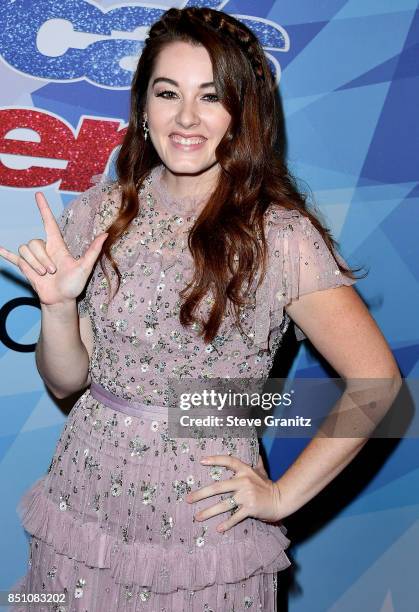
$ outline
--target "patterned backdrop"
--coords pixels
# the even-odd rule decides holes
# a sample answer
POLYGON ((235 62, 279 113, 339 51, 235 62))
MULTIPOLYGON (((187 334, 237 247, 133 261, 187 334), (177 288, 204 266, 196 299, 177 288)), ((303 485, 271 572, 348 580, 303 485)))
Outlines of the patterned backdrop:
MULTIPOLYGON (((126 124, 131 73, 149 25, 169 6, 201 5, 221 9, 242 19, 258 36, 277 75, 287 124, 289 166, 304 187, 309 187, 350 266, 364 265, 371 272, 355 285, 392 348, 405 379, 419 377, 419 327, 417 321, 419 290, 419 260, 417 256, 419 127, 416 121, 419 87, 419 10, 414 0, 324 0, 247 0, 220 2, 125 2, 74 0, 0 0, 0 127, 1 131, 0 172, 1 209, 0 244, 13 251, 33 237, 45 235, 33 193, 42 188, 56 217, 78 193, 88 188, 90 175, 113 171, 112 160, 126 124)), ((280 601, 291 612, 414 612, 419 610, 419 588, 416 572, 419 543, 419 444, 415 438, 398 440, 371 440, 352 464, 322 494, 284 522, 290 528, 292 568, 280 574, 280 601)), ((47 469, 67 414, 47 392, 35 366, 34 350, 40 329, 40 312, 36 298, 19 270, 2 259, 0 263, 0 303, 1 417, 0 458, 2 542, 1 589, 6 590, 25 572, 28 551, 27 536, 17 520, 16 505, 22 494, 47 469)), ((275 372, 289 371, 287 376, 322 377, 331 375, 325 364, 306 342, 290 343, 289 364, 278 358, 275 372)), ((278 478, 308 441, 271 439, 263 440, 272 477, 278 478)))

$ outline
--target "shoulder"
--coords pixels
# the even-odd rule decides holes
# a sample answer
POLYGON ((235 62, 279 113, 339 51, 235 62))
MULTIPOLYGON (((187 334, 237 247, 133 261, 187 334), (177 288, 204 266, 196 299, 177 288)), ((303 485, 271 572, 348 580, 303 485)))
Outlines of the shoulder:
POLYGON ((296 209, 288 209, 280 205, 276 204, 271 206, 264 212, 266 233, 268 240, 287 240, 298 241, 305 238, 310 238, 314 236, 318 239, 319 232, 309 217, 303 211, 296 209))
POLYGON ((80 193, 66 205, 57 221, 60 230, 69 236, 73 233, 82 235, 106 231, 120 206, 120 199, 118 186, 115 181, 103 181, 94 183, 86 190, 80 193))
POLYGON ((277 204, 271 204, 264 214, 265 222, 268 227, 283 227, 290 223, 295 223, 299 224, 309 220, 303 212, 297 209, 289 209, 277 204))
POLYGON ((91 187, 79 196, 81 206, 87 207, 94 221, 96 232, 101 231, 105 231, 110 226, 117 216, 121 205, 121 192, 118 181, 106 178, 94 183, 91 187))

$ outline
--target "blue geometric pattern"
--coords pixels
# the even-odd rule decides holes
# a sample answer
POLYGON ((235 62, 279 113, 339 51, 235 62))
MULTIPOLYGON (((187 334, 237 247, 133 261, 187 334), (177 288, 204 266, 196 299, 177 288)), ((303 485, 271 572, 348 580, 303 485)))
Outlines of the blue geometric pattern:
MULTIPOLYGON (((198 5, 221 9, 244 20, 260 38, 277 73, 287 126, 289 166, 305 191, 308 185, 316 203, 350 265, 369 268, 369 276, 355 285, 391 347, 404 378, 419 378, 419 335, 418 316, 419 288, 418 225, 419 187, 419 125, 417 120, 419 93, 419 9, 416 1, 330 0, 321 3, 310 0, 240 1, 177 2, 175 6, 198 5)), ((332 499, 334 512, 326 505, 315 504, 284 520, 293 544, 290 551, 295 567, 291 568, 296 588, 289 596, 289 612, 414 612, 419 609, 419 584, 415 572, 419 542, 419 443, 414 438, 367 444, 357 465, 349 466, 339 478, 345 491, 359 482, 356 492, 339 507, 337 495, 332 499), (368 480, 363 477, 366 468, 375 465, 368 480), (302 532, 310 534, 302 541, 296 541, 302 532)), ((118 41, 114 30, 132 31, 140 18, 145 21, 173 3, 127 2, 72 0, 40 0, 36 2, 3 0, 0 10, 0 47, 1 109, 34 109, 60 118, 76 132, 83 117, 126 122, 129 90, 121 84, 127 76, 115 69, 115 85, 104 84, 100 68, 88 78, 59 78, 64 65, 48 60, 56 78, 41 78, 36 71, 44 68, 40 54, 27 64, 17 58, 25 51, 17 37, 21 29, 33 34, 33 11, 42 16, 42 6, 63 19, 78 7, 88 7, 76 26, 86 45, 100 44, 101 53, 112 62, 112 53, 139 42, 118 41), (15 39, 6 27, 18 9, 21 21, 15 24, 15 39)), ((66 417, 49 396, 37 371, 33 352, 16 351, 0 338, 2 430, 0 436, 0 479, 4 493, 1 508, 3 556, 0 589, 6 590, 25 572, 28 552, 27 537, 16 516, 16 505, 25 490, 47 470, 66 417)), ((13 308, 4 322, 5 307, 18 297, 35 297, 19 271, 2 259, 0 263, 0 319, 9 337, 22 346, 34 344, 39 336, 39 310, 26 305, 13 308)), ((22 188, 0 185, 3 208, 0 243, 16 253, 20 244, 35 236, 43 236, 43 225, 33 196, 38 186, 22 188)), ((301 451, 309 440, 267 439, 263 441, 273 478, 278 479, 301 451)), ((311 351, 308 340, 300 345, 288 378, 327 376, 325 364, 311 351)), ((76 194, 60 191, 56 183, 42 188, 56 217, 76 194)), ((82 65, 90 68, 86 50, 74 54, 77 75, 82 65)), ((2 154, 1 163, 11 167, 18 162, 2 154)), ((287 572, 279 580, 282 588, 287 572)))

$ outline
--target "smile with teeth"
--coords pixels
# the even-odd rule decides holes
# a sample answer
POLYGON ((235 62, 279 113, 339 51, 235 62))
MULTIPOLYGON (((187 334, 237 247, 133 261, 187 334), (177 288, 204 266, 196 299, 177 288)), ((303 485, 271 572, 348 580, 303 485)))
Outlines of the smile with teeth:
POLYGON ((187 145, 200 144, 206 140, 205 138, 196 137, 190 138, 186 138, 176 135, 171 135, 170 137, 173 141, 183 145, 187 145))

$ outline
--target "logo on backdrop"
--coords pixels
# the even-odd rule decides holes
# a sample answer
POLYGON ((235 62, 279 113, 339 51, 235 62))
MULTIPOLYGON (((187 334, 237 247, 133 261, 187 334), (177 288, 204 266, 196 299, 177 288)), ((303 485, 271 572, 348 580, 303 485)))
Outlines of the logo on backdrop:
MULTIPOLYGON (((29 3, 25 0, 3 0, 0 6, 0 54, 11 68, 21 73, 45 80, 66 82, 85 79, 98 86, 113 89, 118 88, 129 89, 133 71, 149 28, 167 10, 137 3, 116 5, 107 11, 86 0, 38 0, 34 3, 29 3), (19 27, 10 26, 18 23, 19 27)), ((257 35, 278 78, 281 73, 278 59, 268 51, 285 52, 289 50, 289 37, 285 29, 268 19, 255 16, 235 15, 257 35)), ((202 2, 202 6, 228 11, 228 2, 210 2, 202 2)), ((182 6, 201 4, 193 1, 182 6)), ((259 8, 264 8, 264 2, 259 2, 259 8)))

